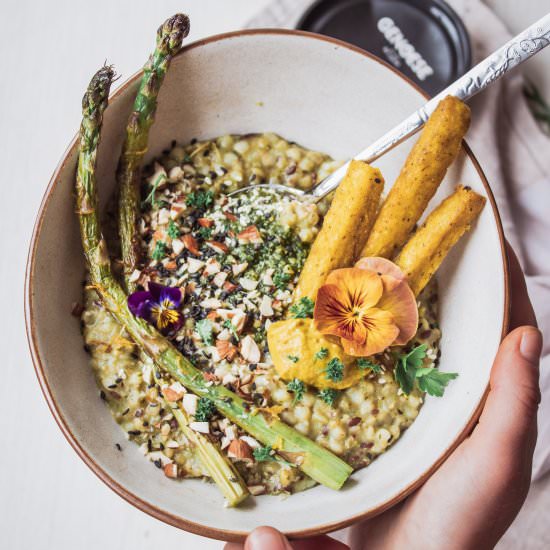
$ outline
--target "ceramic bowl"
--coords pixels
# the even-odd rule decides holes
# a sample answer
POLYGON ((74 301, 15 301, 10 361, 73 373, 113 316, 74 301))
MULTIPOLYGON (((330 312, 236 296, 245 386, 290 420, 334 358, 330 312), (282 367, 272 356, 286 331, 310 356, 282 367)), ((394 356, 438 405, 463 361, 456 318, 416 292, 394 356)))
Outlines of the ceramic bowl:
MULTIPOLYGON (((460 181, 490 199, 473 231, 453 250, 440 270, 442 346, 441 370, 460 372, 441 399, 428 397, 415 423, 390 450, 365 469, 355 473, 344 489, 338 492, 319 486, 286 499, 262 495, 240 509, 226 509, 216 486, 192 479, 177 484, 162 475, 142 456, 137 446, 125 441, 124 435, 101 400, 83 346, 78 320, 71 316, 71 303, 81 300, 84 266, 73 200, 73 185, 78 148, 73 140, 51 179, 38 215, 29 255, 26 288, 26 315, 29 340, 37 375, 53 415, 76 452, 101 479, 127 501, 163 521, 201 535, 228 540, 240 540, 257 525, 270 524, 294 537, 328 532, 383 511, 405 497, 427 479, 473 427, 484 402, 492 360, 507 325, 508 282, 502 230, 492 194, 479 165, 466 145, 431 205, 441 200, 460 181), (122 443, 122 453, 115 448, 115 443, 122 443)), ((324 151, 336 158, 346 158, 359 151, 426 101, 421 92, 389 66, 356 48, 328 38, 296 32, 271 30, 230 33, 191 44, 175 57, 160 95, 157 117, 151 133, 148 159, 162 152, 174 138, 183 143, 227 133, 275 132, 312 149, 324 151)), ((126 122, 138 84, 140 72, 114 91, 105 118, 98 170, 102 206, 114 190, 114 174, 126 122)), ((411 139, 376 162, 389 184, 394 181, 412 144, 411 139)))

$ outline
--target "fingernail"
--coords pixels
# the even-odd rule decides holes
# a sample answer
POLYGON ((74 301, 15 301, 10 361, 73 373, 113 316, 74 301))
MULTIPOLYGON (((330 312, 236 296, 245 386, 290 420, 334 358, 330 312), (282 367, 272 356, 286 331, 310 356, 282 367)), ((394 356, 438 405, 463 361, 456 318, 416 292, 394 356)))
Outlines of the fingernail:
POLYGON ((274 529, 265 527, 261 527, 256 529, 248 536, 245 547, 246 550, 287 550, 291 548, 283 535, 274 529))
POLYGON ((535 365, 539 362, 542 345, 542 336, 539 330, 533 327, 523 330, 519 350, 524 359, 535 365))

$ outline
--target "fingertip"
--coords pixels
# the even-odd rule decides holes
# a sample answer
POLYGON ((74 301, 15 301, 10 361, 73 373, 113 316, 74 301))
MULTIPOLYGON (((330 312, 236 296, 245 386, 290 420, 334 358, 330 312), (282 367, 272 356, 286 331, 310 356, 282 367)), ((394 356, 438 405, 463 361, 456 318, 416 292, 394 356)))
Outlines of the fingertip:
POLYGON ((293 550, 285 536, 272 527, 263 526, 255 529, 252 532, 247 538, 245 543, 244 550, 293 550))
POLYGON ((542 351, 543 339, 541 331, 538 328, 531 326, 520 327, 521 332, 519 350, 523 358, 534 366, 538 368, 540 357, 542 351))

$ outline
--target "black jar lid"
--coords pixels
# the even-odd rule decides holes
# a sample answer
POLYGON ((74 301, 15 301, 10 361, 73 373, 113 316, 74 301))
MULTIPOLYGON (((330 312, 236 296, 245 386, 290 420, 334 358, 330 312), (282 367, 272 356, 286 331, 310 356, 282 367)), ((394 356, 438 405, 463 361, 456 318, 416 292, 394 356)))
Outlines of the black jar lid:
POLYGON ((468 34, 458 15, 443 0, 319 0, 308 9, 296 26, 301 29, 334 37, 354 44, 389 62, 431 95, 435 95, 467 71, 471 64, 471 50, 468 34))

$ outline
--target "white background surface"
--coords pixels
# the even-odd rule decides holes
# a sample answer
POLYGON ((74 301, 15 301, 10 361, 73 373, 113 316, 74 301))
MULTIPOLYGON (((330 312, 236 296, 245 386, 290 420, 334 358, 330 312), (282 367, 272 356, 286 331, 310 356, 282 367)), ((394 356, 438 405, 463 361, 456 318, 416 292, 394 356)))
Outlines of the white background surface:
MULTIPOLYGON (((0 181, 2 185, 0 205, 0 324, 4 353, 0 391, 2 450, 0 454, 0 546, 12 550, 67 548, 116 550, 130 548, 137 550, 158 546, 191 549, 220 549, 222 544, 187 534, 151 518, 126 503, 100 482, 72 451, 50 415, 35 378, 26 344, 23 315, 23 276, 27 250, 35 214, 52 171, 79 124, 81 96, 90 77, 105 60, 114 63, 124 80, 141 66, 152 48, 155 29, 168 16, 180 10, 190 14, 192 23, 191 39, 239 28, 270 0, 95 0, 89 3, 78 0, 0 0, 0 45, 2 76, 0 83, 0 181)), ((488 0, 495 5, 513 30, 518 30, 548 9, 548 0, 488 0)), ((521 530, 544 529, 543 489, 534 490, 529 506, 508 538, 507 548, 521 548, 521 530)), ((550 69, 535 60, 528 69, 533 79, 543 86, 546 97, 550 98, 550 69)))

